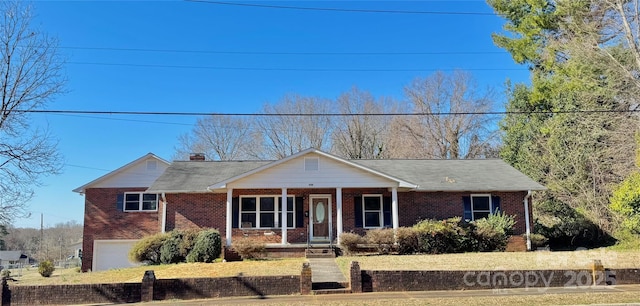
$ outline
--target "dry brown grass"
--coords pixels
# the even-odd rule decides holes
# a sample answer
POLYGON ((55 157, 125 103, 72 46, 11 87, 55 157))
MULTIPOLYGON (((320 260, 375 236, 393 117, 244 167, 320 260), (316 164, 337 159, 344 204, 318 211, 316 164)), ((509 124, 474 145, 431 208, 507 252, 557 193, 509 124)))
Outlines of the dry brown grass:
MULTIPOLYGON (((269 303, 264 301, 253 303, 244 303, 241 305, 260 305, 264 306, 281 305, 312 305, 335 306, 347 306, 366 305, 370 306, 397 305, 415 306, 432 305, 456 306, 461 305, 485 305, 489 306, 502 305, 582 305, 624 303, 638 303, 640 299, 637 292, 598 292, 594 293, 555 294, 533 295, 520 295, 506 296, 497 294, 489 296, 461 297, 439 297, 415 299, 407 297, 403 299, 398 298, 394 299, 367 299, 353 300, 349 299, 337 300, 333 297, 321 296, 316 296, 311 300, 298 301, 294 302, 290 301, 269 303)), ((231 300, 223 303, 216 301, 216 304, 229 305, 238 305, 231 300)), ((199 305, 206 305, 212 300, 201 300, 199 305)))
POLYGON ((50 278, 45 278, 39 275, 36 268, 22 269, 22 276, 17 277, 18 271, 12 271, 12 275, 19 281, 10 283, 10 285, 34 285, 67 284, 111 283, 128 282, 140 282, 146 270, 154 270, 155 276, 160 279, 173 278, 225 277, 241 274, 246 276, 293 275, 299 275, 305 258, 293 258, 291 259, 269 260, 236 262, 198 263, 187 263, 168 265, 144 266, 95 272, 79 273, 76 268, 70 269, 56 269, 50 278))
POLYGON ((554 252, 543 251, 535 252, 497 252, 427 255, 397 255, 375 256, 348 256, 340 257, 336 260, 342 271, 346 274, 351 261, 359 261, 361 269, 382 270, 486 270, 509 269, 565 269, 588 268, 594 259, 599 259, 606 268, 640 268, 640 250, 630 251, 614 251, 603 248, 591 250, 554 252))

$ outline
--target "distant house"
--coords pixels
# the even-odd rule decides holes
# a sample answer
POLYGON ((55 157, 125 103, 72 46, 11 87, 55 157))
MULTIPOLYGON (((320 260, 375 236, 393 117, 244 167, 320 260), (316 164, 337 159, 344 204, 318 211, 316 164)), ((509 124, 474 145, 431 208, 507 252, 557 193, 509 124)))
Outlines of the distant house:
POLYGON ((22 264, 23 265, 29 265, 29 256, 25 255, 20 251, 0 251, 0 264, 3 268, 7 268, 15 266, 22 264))
POLYGON ((269 161, 203 161, 200 155, 193 155, 192 160, 169 163, 150 153, 108 174, 74 190, 85 195, 85 213, 83 243, 83 271, 108 269, 132 265, 127 258, 128 251, 136 241, 146 235, 178 229, 210 227, 218 229, 229 246, 235 238, 249 235, 284 247, 310 243, 337 242, 340 233, 347 232, 365 233, 369 229, 388 227, 410 226, 425 218, 443 219, 458 216, 470 221, 485 217, 498 209, 516 217, 515 235, 529 232, 531 225, 531 192, 546 189, 501 160, 347 160, 316 149, 309 149, 279 160, 269 161))

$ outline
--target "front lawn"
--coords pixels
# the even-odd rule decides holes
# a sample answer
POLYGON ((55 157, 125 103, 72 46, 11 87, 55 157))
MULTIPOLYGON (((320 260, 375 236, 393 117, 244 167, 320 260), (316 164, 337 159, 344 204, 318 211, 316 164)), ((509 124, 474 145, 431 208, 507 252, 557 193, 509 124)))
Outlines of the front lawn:
POLYGON ((491 270, 514 269, 524 270, 533 269, 568 269, 589 268, 594 259, 600 259, 605 268, 640 268, 640 250, 622 251, 616 251, 609 249, 602 248, 592 250, 551 252, 547 251, 527 252, 499 252, 421 255, 343 256, 337 258, 337 263, 344 274, 348 275, 350 261, 358 261, 362 270, 491 270))
POLYGON ((199 263, 186 263, 165 265, 143 266, 95 272, 79 273, 76 268, 68 269, 56 269, 51 277, 45 278, 39 275, 36 268, 22 269, 22 276, 18 276, 20 271, 12 269, 11 274, 17 281, 13 282, 9 281, 9 285, 37 285, 70 284, 110 283, 133 282, 140 282, 146 270, 154 270, 156 278, 187 278, 210 277, 223 277, 236 276, 240 274, 248 276, 295 275, 300 275, 304 258, 253 261, 233 262, 199 263))

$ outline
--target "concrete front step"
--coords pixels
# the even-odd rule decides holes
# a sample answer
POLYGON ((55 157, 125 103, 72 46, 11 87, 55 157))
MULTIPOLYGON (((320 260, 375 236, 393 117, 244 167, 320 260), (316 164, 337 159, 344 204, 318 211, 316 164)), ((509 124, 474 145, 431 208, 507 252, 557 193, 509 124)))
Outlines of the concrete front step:
POLYGON ((308 258, 335 258, 335 252, 333 249, 327 248, 308 248, 305 253, 307 259, 308 258))
POLYGON ((315 295, 334 294, 343 294, 352 293, 351 289, 349 288, 342 288, 340 289, 326 289, 316 290, 312 290, 312 293, 315 295))
POLYGON ((348 282, 313 282, 312 285, 312 290, 323 290, 340 289, 344 289, 350 286, 348 282))
POLYGON ((313 282, 312 285, 312 290, 313 294, 338 294, 351 293, 351 289, 349 287, 349 283, 345 282, 313 282))

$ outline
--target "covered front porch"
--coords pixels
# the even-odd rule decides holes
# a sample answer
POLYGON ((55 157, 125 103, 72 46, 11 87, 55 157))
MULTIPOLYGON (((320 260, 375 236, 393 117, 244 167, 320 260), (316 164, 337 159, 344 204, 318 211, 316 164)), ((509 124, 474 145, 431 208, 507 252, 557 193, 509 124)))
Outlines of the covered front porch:
POLYGON ((288 188, 272 189, 228 189, 226 195, 226 245, 230 246, 234 239, 245 237, 266 242, 271 245, 315 245, 339 243, 339 233, 353 231, 362 232, 366 229, 388 227, 399 228, 398 205, 398 187, 384 188, 345 188, 339 187, 331 189, 288 188), (287 203, 285 210, 282 203, 287 203))

